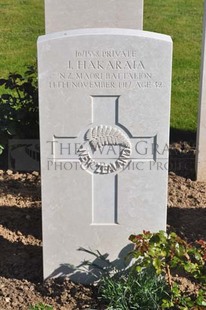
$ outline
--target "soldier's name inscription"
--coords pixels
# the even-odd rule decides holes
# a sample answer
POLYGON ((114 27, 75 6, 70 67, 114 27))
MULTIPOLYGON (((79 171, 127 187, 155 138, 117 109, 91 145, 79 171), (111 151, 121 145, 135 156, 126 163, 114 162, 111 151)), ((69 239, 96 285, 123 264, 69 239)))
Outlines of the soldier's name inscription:
POLYGON ((157 88, 163 88, 165 83, 155 76, 155 72, 150 72, 144 59, 138 59, 139 51, 133 50, 104 50, 81 50, 83 51, 75 50, 71 59, 67 60, 61 72, 54 72, 50 78, 49 83, 49 88, 61 89, 64 88, 83 88, 100 89, 105 88, 118 89, 137 89, 146 88, 150 89, 157 88))

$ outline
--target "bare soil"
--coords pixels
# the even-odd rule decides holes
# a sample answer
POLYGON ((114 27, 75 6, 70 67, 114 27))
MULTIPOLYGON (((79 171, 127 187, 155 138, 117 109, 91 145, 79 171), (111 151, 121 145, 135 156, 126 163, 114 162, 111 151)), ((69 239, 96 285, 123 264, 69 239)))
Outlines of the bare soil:
MULTIPOLYGON (((50 280, 43 283, 42 278, 42 242, 41 219, 40 177, 38 172, 28 173, 14 173, 9 170, 6 171, 0 170, 0 286, 0 310, 8 309, 29 309, 29 306, 41 303, 52 305, 56 310, 99 309, 104 309, 98 302, 96 295, 96 289, 93 287, 85 287, 81 285, 77 285, 66 279, 50 280)), ((184 142, 179 143, 173 143, 170 148, 170 167, 169 182, 168 205, 168 230, 176 231, 180 235, 190 242, 200 239, 206 240, 206 183, 194 181, 194 157, 195 155, 194 146, 184 142)))

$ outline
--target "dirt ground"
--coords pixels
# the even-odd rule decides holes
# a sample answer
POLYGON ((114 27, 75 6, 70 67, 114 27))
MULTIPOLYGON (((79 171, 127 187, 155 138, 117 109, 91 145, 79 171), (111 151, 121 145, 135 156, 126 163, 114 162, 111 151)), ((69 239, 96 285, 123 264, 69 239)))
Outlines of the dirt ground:
MULTIPOLYGON (((51 305, 57 310, 98 309, 103 309, 96 298, 95 289, 91 287, 85 287, 81 285, 76 285, 67 280, 52 280, 42 283, 42 247, 41 214, 40 177, 38 172, 28 173, 14 173, 9 170, 6 171, 0 170, 0 286, 0 310, 8 309, 29 309, 29 305, 34 305, 40 302, 51 305)), ((194 146, 182 141, 181 143, 173 143, 170 148, 170 167, 169 182, 168 205, 168 229, 175 231, 191 243, 200 238, 206 240, 206 183, 203 183, 194 181, 194 157, 195 155, 194 146)))

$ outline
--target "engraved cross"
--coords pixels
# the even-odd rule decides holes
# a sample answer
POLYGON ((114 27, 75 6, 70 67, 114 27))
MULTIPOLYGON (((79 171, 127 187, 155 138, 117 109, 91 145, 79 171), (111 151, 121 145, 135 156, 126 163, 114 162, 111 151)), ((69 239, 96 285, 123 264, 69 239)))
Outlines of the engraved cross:
MULTIPOLYGON (((135 152, 135 145, 143 139, 152 142, 155 146, 156 136, 150 137, 133 137, 126 128, 121 125, 118 120, 119 96, 92 96, 92 127, 89 127, 82 138, 82 143, 78 150, 75 158, 67 158, 68 162, 80 161, 83 168, 91 174, 92 180, 92 225, 113 225, 118 224, 118 172, 124 170, 130 161, 140 161, 139 154, 135 152), (114 154, 119 149, 118 157, 108 156, 111 146, 114 154), (90 151, 93 147, 93 152, 90 151)), ((54 137, 54 139, 69 141, 74 142, 77 138, 70 138, 54 137)), ((155 153, 154 151, 152 160, 155 160, 155 153)), ((59 160, 54 157, 55 162, 59 160)))

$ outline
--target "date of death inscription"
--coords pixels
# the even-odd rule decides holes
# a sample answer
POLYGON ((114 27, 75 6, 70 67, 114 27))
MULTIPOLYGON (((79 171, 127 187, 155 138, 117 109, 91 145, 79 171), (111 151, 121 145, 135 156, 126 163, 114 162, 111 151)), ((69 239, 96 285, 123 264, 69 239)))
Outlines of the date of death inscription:
POLYGON ((109 50, 107 51, 75 51, 71 57, 71 59, 66 60, 62 69, 57 72, 52 72, 49 77, 48 81, 50 89, 84 89, 82 88, 92 89, 156 89, 165 87, 160 75, 156 76, 154 66, 152 66, 153 70, 150 69, 151 65, 146 63, 146 60, 138 58, 138 51, 119 51, 109 50))

